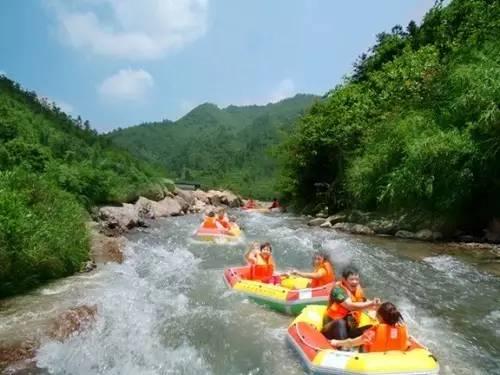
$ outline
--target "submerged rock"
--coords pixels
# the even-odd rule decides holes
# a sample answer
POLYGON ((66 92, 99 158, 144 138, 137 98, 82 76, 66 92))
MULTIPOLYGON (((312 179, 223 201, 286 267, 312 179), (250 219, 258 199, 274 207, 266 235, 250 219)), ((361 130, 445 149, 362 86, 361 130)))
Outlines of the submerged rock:
POLYGON ((95 321, 95 316, 97 312, 97 306, 95 305, 90 306, 86 305, 82 305, 65 311, 57 316, 54 321, 51 329, 49 333, 50 337, 57 340, 62 341, 72 335, 80 332, 90 327, 95 321))
POLYGON ((103 234, 96 231, 91 231, 91 255, 92 261, 97 264, 111 262, 122 263, 124 259, 124 255, 122 250, 125 242, 125 239, 122 237, 109 237, 103 234))

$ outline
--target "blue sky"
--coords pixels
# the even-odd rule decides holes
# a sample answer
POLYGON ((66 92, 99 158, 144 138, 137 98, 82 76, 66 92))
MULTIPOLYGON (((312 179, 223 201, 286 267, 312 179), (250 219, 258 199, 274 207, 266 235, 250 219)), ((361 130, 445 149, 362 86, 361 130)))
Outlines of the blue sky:
POLYGON ((0 4, 0 71, 23 86, 55 101, 74 116, 80 115, 101 132, 146 121, 176 119, 203 102, 211 102, 220 106, 269 103, 299 93, 323 94, 342 81, 342 77, 350 72, 355 58, 374 44, 376 33, 388 31, 396 24, 406 26, 411 19, 419 21, 435 0, 99 0, 9 0, 0 4))

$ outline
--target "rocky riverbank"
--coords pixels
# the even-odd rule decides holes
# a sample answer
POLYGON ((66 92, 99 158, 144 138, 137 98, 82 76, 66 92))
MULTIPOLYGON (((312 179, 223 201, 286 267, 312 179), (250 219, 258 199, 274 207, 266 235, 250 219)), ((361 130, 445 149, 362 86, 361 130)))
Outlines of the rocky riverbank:
POLYGON ((483 229, 483 236, 472 235, 458 231, 451 231, 446 228, 439 222, 435 223, 429 222, 427 227, 418 226, 408 215, 402 215, 398 217, 385 217, 377 214, 351 210, 328 216, 324 213, 320 213, 313 217, 308 221, 308 226, 318 226, 323 228, 330 229, 353 234, 366 235, 393 236, 397 238, 423 241, 444 242, 448 242, 456 247, 471 248, 500 249, 500 219, 496 218, 492 219, 487 228, 483 229))
MULTIPOLYGON (((126 203, 119 206, 106 206, 94 209, 93 216, 94 221, 88 223, 88 227, 91 234, 91 242, 90 259, 82 268, 81 272, 93 272, 97 268, 109 262, 121 263, 125 260, 124 249, 126 242, 124 234, 138 227, 147 227, 150 220, 170 216, 179 216, 214 209, 219 206, 232 208, 241 206, 243 202, 241 198, 229 191, 218 191, 212 190, 205 192, 200 190, 190 191, 176 189, 157 201, 141 197, 133 204, 126 203)), ((33 368, 37 365, 34 360, 36 352, 42 341, 48 339, 64 341, 67 337, 74 335, 92 326, 98 313, 97 305, 84 305, 68 308, 62 311, 55 310, 36 320, 26 332, 14 339, 2 334, 0 341, 0 371, 7 374, 16 372, 22 369, 33 368)), ((0 302, 0 306, 5 309, 9 309, 10 303, 8 299, 0 302)), ((30 326, 30 322, 20 322, 24 325, 30 326)))

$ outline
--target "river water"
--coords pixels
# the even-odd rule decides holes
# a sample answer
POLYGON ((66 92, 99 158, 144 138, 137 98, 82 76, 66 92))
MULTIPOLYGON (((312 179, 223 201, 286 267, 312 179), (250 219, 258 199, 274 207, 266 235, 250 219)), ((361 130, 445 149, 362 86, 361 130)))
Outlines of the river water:
MULTIPOLYGON (((82 304, 97 305, 98 313, 94 327, 63 342, 44 341, 37 355, 39 374, 304 374, 298 356, 286 344, 286 329, 292 318, 262 308, 227 288, 222 279, 222 269, 228 266, 242 264, 244 244, 229 245, 200 243, 190 239, 190 235, 199 223, 199 217, 193 215, 155 221, 146 231, 130 234, 123 265, 109 264, 92 273, 55 282, 28 295, 10 300, 0 313, 0 334, 19 334, 36 329, 36 320, 46 312, 82 304)), ((347 264, 353 264, 360 269, 366 294, 391 301, 403 311, 411 333, 431 349, 440 362, 442 374, 500 374, 500 278, 470 258, 464 258, 434 251, 429 244, 345 235, 328 230, 307 227, 303 218, 282 215, 240 214, 239 219, 245 231, 245 240, 271 241, 278 267, 284 270, 295 268, 309 269, 313 252, 322 249, 328 251, 338 271, 347 264)))

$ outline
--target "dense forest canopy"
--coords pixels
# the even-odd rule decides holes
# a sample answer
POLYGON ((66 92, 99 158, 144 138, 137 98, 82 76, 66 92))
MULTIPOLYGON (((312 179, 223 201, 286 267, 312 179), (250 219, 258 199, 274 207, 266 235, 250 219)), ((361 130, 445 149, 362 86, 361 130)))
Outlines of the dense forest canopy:
POLYGON ((135 159, 125 151, 115 148, 109 140, 97 134, 91 127, 88 121, 82 121, 81 117, 72 118, 60 110, 56 105, 38 97, 35 93, 23 90, 20 85, 0 75, 0 297, 34 286, 45 280, 73 273, 79 269, 82 262, 88 258, 89 240, 85 223, 88 219, 88 210, 95 205, 107 202, 119 202, 132 201, 140 195, 153 196, 160 194, 164 184, 161 170, 146 163, 135 159))
POLYGON ((312 210, 316 207, 327 205, 330 211, 352 208, 392 213, 400 211, 412 212, 445 224, 449 228, 461 227, 479 230, 493 217, 500 215, 500 3, 496 0, 453 0, 446 7, 441 0, 426 14, 421 25, 410 22, 406 28, 395 26, 390 33, 379 34, 375 45, 355 62, 353 75, 328 93, 326 100, 315 103, 309 112, 299 120, 294 133, 281 147, 282 171, 281 190, 297 207, 312 210), (318 184, 329 188, 318 195, 318 184))
POLYGON ((298 95, 276 103, 263 106, 231 106, 220 110, 216 105, 207 103, 197 107, 176 122, 166 121, 155 123, 149 123, 112 132, 108 135, 115 144, 125 148, 135 155, 162 165, 174 177, 185 180, 195 180, 202 183, 205 188, 228 188, 247 196, 268 199, 275 195, 276 177, 278 173, 273 149, 287 134, 298 117, 306 111, 318 98, 311 95, 298 95))

